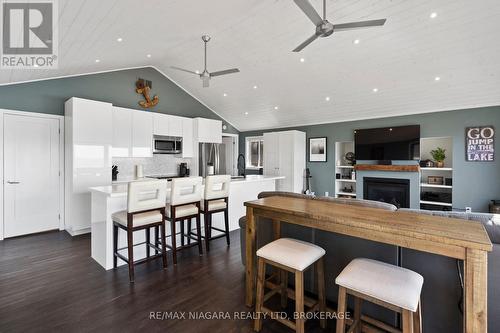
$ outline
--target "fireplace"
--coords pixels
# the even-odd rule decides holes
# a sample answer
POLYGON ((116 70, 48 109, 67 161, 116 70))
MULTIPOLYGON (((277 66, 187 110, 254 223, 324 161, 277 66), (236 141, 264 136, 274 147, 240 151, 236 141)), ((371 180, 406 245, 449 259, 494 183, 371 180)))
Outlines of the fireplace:
POLYGON ((410 180, 408 179, 378 178, 367 177, 363 177, 363 199, 378 201, 389 203, 401 208, 410 208, 410 196, 409 194, 410 180))

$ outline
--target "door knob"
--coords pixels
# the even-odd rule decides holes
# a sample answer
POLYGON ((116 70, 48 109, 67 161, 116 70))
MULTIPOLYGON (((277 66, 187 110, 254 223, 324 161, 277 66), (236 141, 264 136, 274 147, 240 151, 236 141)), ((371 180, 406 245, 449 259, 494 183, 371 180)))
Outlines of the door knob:
POLYGON ((20 184, 20 182, 18 181, 7 181, 8 184, 20 184))

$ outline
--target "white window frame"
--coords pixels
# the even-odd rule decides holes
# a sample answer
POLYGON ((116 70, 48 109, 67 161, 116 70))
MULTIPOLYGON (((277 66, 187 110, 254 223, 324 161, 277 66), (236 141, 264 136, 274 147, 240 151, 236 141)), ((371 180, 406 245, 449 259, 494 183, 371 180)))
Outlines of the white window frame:
MULTIPOLYGON (((250 169, 257 170, 263 168, 263 164, 258 166, 257 167, 250 164, 250 143, 253 142, 258 141, 262 141, 263 143, 264 137, 262 136, 253 136, 249 137, 245 137, 245 151, 246 169, 250 169)), ((259 149, 259 155, 258 160, 260 164, 260 158, 263 153, 264 152, 259 149)))

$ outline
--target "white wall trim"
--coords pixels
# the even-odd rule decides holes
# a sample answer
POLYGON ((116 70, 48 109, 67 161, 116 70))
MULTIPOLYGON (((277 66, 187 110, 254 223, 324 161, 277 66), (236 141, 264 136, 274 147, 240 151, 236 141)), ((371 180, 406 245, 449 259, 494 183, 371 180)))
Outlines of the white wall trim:
POLYGON ((90 72, 75 74, 64 75, 47 78, 36 79, 6 83, 1 83, 0 86, 7 86, 28 83, 60 79, 69 78, 99 74, 129 70, 151 68, 155 70, 172 82, 194 99, 218 116, 225 122, 233 126, 236 130, 241 131, 235 125, 227 120, 214 110, 198 98, 191 93, 165 73, 154 65, 145 65, 143 66, 127 67, 116 69, 104 70, 100 71, 90 72))
POLYGON ((40 113, 4 109, 0 109, 0 177, 1 181, 0 192, 0 240, 4 240, 4 200, 3 196, 4 192, 4 174, 3 170, 4 160, 4 128, 3 124, 4 120, 4 116, 9 114, 11 115, 41 118, 58 119, 60 132, 59 139, 59 166, 61 172, 59 186, 59 201, 60 213, 59 230, 65 230, 64 209, 65 209, 64 196, 64 176, 65 172, 64 165, 64 116, 40 113))

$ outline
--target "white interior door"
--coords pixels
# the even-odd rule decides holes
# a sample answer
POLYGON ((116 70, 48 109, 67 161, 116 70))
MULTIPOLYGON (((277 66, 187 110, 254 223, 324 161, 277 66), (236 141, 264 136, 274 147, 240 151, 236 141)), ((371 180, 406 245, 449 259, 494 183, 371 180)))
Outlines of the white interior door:
POLYGON ((10 237, 50 230, 59 228, 60 201, 59 194, 59 121, 55 119, 13 115, 5 114, 4 119, 4 231, 5 237, 10 237))

